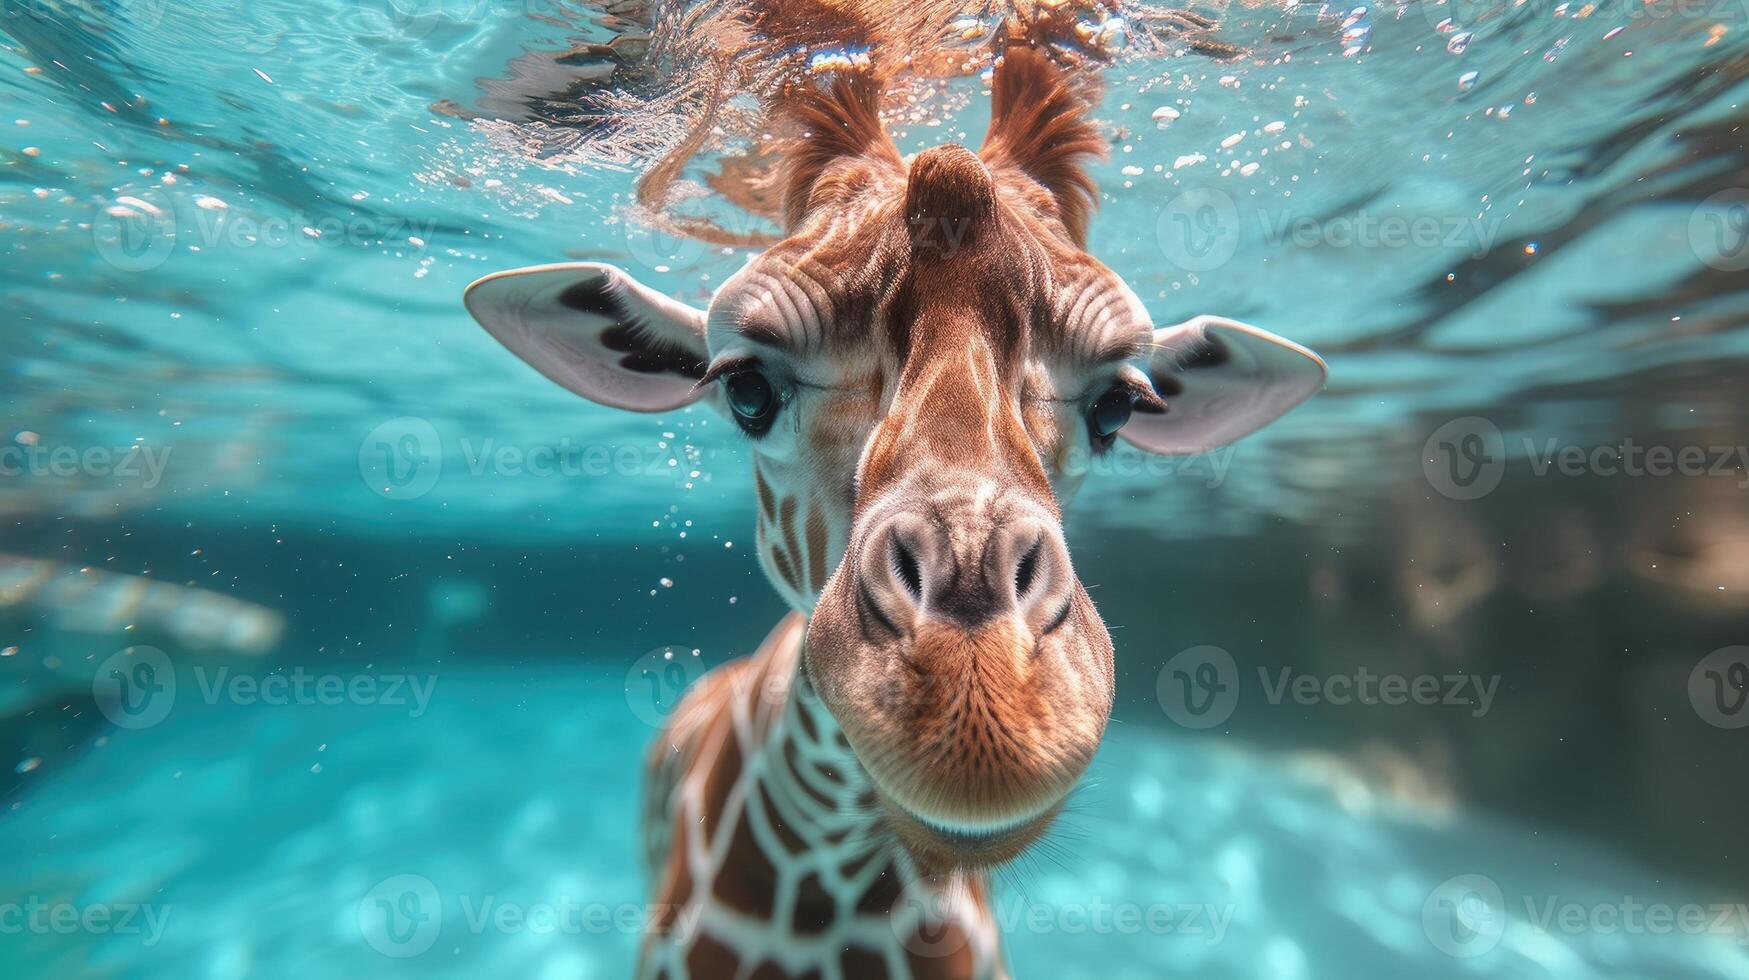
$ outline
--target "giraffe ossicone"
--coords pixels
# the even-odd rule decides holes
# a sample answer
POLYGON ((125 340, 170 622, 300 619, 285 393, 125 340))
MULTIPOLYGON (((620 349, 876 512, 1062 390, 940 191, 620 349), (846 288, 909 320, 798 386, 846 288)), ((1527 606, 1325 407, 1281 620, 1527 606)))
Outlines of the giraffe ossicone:
POLYGON ((760 565, 795 611, 752 657, 712 672, 688 693, 652 752, 644 830, 658 907, 671 910, 646 940, 640 975, 653 978, 1003 976, 986 872, 1023 852, 1046 831, 1098 747, 1113 700, 1113 644, 1069 558, 1060 512, 1087 472, 1068 461, 1111 451, 1118 439, 1163 454, 1209 451, 1264 426, 1320 389, 1326 367, 1312 351, 1254 327, 1210 316, 1159 329, 1124 281, 1084 251, 1096 191, 1083 163, 1104 150, 1081 83, 1034 49, 1010 48, 994 74, 991 126, 978 152, 947 145, 903 159, 880 124, 881 88, 867 76, 798 91, 784 111, 795 131, 780 170, 786 238, 751 259, 698 311, 597 262, 549 265, 488 276, 468 289, 467 308, 498 340, 552 380, 603 405, 665 412, 699 401, 734 421, 752 443, 760 565))

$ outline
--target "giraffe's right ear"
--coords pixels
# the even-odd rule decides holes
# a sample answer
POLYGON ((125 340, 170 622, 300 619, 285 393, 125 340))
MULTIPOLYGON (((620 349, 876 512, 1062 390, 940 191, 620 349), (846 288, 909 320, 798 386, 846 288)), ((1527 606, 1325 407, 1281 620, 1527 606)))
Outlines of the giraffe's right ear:
POLYGON ((501 343, 548 378, 594 402, 641 412, 667 411, 689 404, 703 395, 694 385, 703 377, 708 357, 705 313, 644 286, 616 267, 597 263, 568 263, 511 270, 487 276, 468 286, 463 299, 470 313, 501 343))

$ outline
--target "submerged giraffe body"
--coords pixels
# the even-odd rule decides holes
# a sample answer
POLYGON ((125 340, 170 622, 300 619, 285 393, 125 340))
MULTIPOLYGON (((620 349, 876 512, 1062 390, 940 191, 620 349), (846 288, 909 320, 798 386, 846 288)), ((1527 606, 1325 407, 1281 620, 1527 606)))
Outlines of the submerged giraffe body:
POLYGON ((641 978, 928 978, 1001 976, 994 923, 985 903, 986 885, 980 876, 962 874, 926 881, 881 825, 867 780, 829 712, 806 691, 799 669, 805 620, 795 613, 778 625, 754 655, 713 672, 689 693, 652 749, 646 793, 646 845, 661 925, 646 938, 641 978))
POLYGON ((645 943, 640 975, 671 980, 762 980, 779 977, 983 978, 1003 975, 986 873, 1022 852, 1047 830, 1098 746, 1110 710, 1114 675, 1112 641, 1071 564, 1060 512, 1093 463, 1124 442, 1158 454, 1207 451, 1250 433, 1314 393, 1325 375, 1316 354, 1250 326, 1207 317, 1160 329, 1123 281, 1083 250, 1095 192, 1082 161, 1104 150, 1078 82, 1031 48, 1009 48, 994 77, 991 127, 979 152, 946 145, 903 159, 880 124, 881 90, 872 76, 849 76, 795 92, 786 112, 794 129, 780 175, 786 237, 725 282, 704 311, 677 302, 609 266, 579 263, 511 271, 474 283, 466 302, 488 331, 551 379, 604 405, 663 412, 700 400, 733 420, 752 443, 760 566, 795 611, 751 658, 712 672, 683 701, 654 749, 644 814, 646 849, 662 920, 645 943))

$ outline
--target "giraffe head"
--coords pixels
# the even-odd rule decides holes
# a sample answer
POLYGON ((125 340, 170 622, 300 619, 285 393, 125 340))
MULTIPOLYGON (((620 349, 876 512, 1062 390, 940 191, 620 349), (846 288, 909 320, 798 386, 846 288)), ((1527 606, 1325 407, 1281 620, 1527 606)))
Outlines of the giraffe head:
POLYGON ((1044 831, 1095 753, 1112 704, 1113 644, 1065 548, 1060 512, 1094 459, 1122 439, 1153 453, 1202 452, 1251 433, 1320 388, 1325 367, 1311 351, 1248 326, 1209 317, 1158 330, 1125 282, 1083 250, 1095 189, 1081 162, 1105 148, 1071 79, 1034 50, 1010 49, 995 75, 991 125, 979 152, 948 144, 904 160, 881 127, 877 85, 856 77, 799 96, 790 108, 799 134, 780 171, 787 236, 726 281, 703 311, 673 301, 606 265, 576 264, 515 270, 472 285, 467 305, 492 334, 552 379, 599 403, 657 412, 704 400, 735 422, 751 444, 758 504, 758 559, 790 604, 810 614, 803 670, 869 776, 886 821, 923 868, 990 865, 1012 858, 1044 831))

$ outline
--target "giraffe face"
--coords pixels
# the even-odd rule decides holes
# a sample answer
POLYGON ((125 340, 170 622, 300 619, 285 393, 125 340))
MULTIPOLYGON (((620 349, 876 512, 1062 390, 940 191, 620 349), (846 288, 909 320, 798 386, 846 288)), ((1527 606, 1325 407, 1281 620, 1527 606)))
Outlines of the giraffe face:
POLYGON ((864 764, 892 828, 924 867, 1002 862, 1043 831, 1098 746, 1112 700, 1112 643, 1069 559, 1059 505, 1080 480, 1070 461, 1107 449, 1133 406, 1162 407, 1145 374, 1130 362, 1149 347, 1153 327, 1122 282, 1067 241, 1034 210, 1019 179, 1005 192, 999 176, 968 150, 951 145, 925 152, 902 168, 877 159, 841 175, 860 191, 753 261, 720 289, 708 312, 709 360, 706 376, 753 447, 760 498, 760 554, 775 585, 811 616, 804 656, 806 674, 864 764))
POLYGON ((604 265, 556 265, 491 277, 470 288, 468 305, 493 334, 553 379, 600 402, 651 412, 705 399, 742 429, 754 453, 761 564, 777 589, 810 617, 802 660, 808 688, 826 704, 870 778, 889 826, 925 871, 1003 863, 1045 831, 1099 746, 1113 698, 1113 644, 1068 555, 1060 514, 1090 460, 1122 438, 1153 452, 1203 451, 1244 435, 1297 404, 1323 383, 1323 364, 1307 350, 1244 325, 1207 318, 1159 330, 1126 284, 1083 250, 1092 187, 1076 161, 1102 146, 1069 84, 1041 55, 1011 52, 997 75, 992 125, 981 152, 943 145, 903 161, 881 128, 873 86, 851 80, 803 101, 797 114, 806 131, 784 169, 787 239, 749 261, 700 312, 671 301, 604 265))

